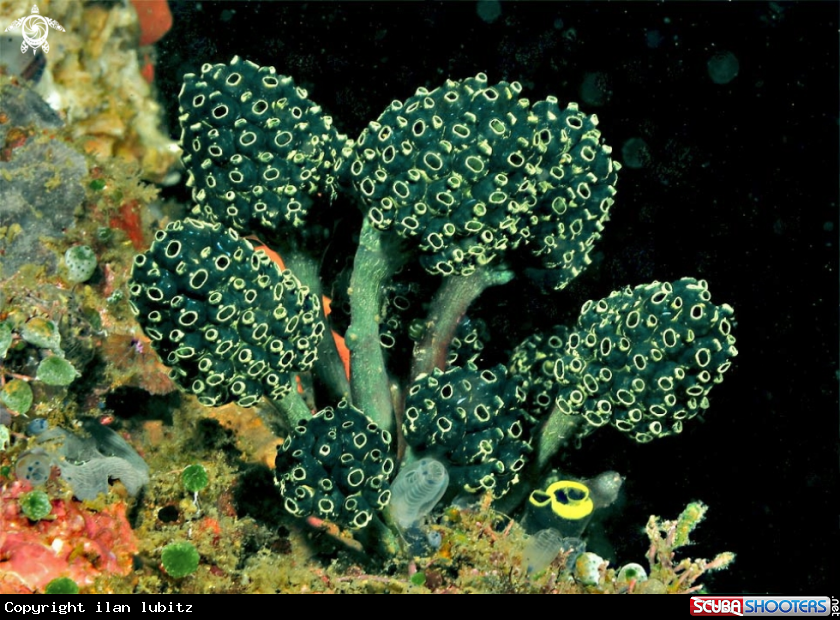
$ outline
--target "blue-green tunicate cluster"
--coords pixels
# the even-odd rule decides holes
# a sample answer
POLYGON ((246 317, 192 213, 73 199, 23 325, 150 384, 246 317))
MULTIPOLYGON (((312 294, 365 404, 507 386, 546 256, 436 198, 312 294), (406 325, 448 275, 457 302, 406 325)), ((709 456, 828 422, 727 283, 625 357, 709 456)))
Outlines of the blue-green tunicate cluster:
POLYGON ((216 406, 234 401, 243 406, 252 406, 264 395, 279 401, 292 390, 290 373, 309 370, 317 357, 316 350, 326 328, 319 317, 320 301, 287 270, 283 271, 263 252, 257 251, 234 231, 220 225, 188 219, 173 222, 157 233, 149 251, 135 258, 130 289, 132 310, 164 363, 172 367, 171 377, 184 389, 196 395, 203 405, 216 406))
POLYGON ((640 443, 680 432, 685 422, 709 407, 708 394, 714 385, 721 382, 737 351, 732 330, 733 310, 729 305, 713 305, 706 281, 684 278, 673 283, 656 282, 611 293, 607 298, 585 303, 574 329, 555 328, 554 333, 533 335, 516 349, 510 368, 515 375, 526 377, 530 412, 539 415, 547 413, 582 416, 586 423, 580 427, 581 437, 608 423, 640 443))
POLYGON ((564 538, 560 532, 552 528, 546 528, 538 531, 530 536, 523 551, 523 563, 528 574, 537 573, 546 569, 554 560, 563 548, 566 541, 571 539, 564 538))
POLYGON ((469 492, 489 492, 496 498, 502 498, 519 479, 519 473, 525 465, 531 452, 530 431, 532 420, 521 407, 526 402, 522 381, 509 378, 504 367, 500 365, 492 369, 479 370, 473 363, 462 367, 455 367, 444 372, 437 369, 431 374, 418 377, 408 391, 403 429, 406 442, 419 452, 433 454, 446 462, 452 484, 469 492))
MULTIPOLYGON (((428 310, 426 302, 439 284, 436 278, 430 276, 418 266, 410 263, 406 265, 387 282, 382 287, 382 298, 378 316, 379 340, 392 371, 397 375, 404 371, 400 366, 406 366, 411 362, 412 349, 425 330, 423 324, 428 310)), ((350 291, 351 264, 339 276, 332 290, 333 294, 330 318, 333 329, 342 333, 350 323, 351 314, 350 291)))
POLYGON ((446 367, 463 366, 471 363, 476 364, 490 335, 489 328, 481 318, 473 320, 465 315, 458 324, 455 334, 450 343, 449 351, 446 362, 446 367))
POLYGON ((65 252, 64 259, 65 265, 67 269, 68 280, 73 283, 81 283, 86 281, 91 278, 97 267, 97 257, 91 248, 86 245, 77 245, 70 248, 65 252))
POLYGON ((574 103, 562 109, 554 96, 532 104, 520 96, 521 84, 503 82, 489 87, 485 74, 459 81, 448 80, 443 86, 432 91, 422 88, 404 102, 395 101, 360 136, 348 173, 368 206, 370 222, 379 230, 392 230, 420 248, 422 265, 429 273, 466 275, 511 250, 526 249, 531 267, 552 271, 554 288, 561 289, 590 261, 588 254, 609 215, 619 165, 612 161, 610 147, 601 144, 596 117, 581 113, 574 103))
POLYGON ((405 340, 405 335, 410 335, 410 328, 413 322, 419 320, 425 307, 423 302, 425 293, 423 279, 428 277, 425 273, 417 269, 406 269, 394 277, 385 287, 380 316, 380 343, 384 349, 397 349, 391 352, 396 356, 410 357, 410 347, 413 342, 405 340))
POLYGON ((309 99, 306 90, 296 86, 290 77, 278 75, 273 67, 262 67, 236 57, 228 64, 204 64, 200 76, 187 73, 179 98, 185 166, 190 173, 190 184, 202 218, 233 228, 243 234, 271 234, 288 227, 295 227, 300 235, 309 234, 312 223, 307 219, 316 193, 333 196, 337 185, 336 171, 346 155, 347 139, 333 128, 331 118, 309 99))
POLYGON ((335 522, 354 530, 366 527, 377 513, 388 505, 391 495, 389 479, 396 467, 390 453, 392 439, 390 433, 381 429, 359 410, 342 400, 335 408, 328 407, 297 426, 278 450, 276 461, 276 480, 288 512, 299 517, 315 516, 335 522))

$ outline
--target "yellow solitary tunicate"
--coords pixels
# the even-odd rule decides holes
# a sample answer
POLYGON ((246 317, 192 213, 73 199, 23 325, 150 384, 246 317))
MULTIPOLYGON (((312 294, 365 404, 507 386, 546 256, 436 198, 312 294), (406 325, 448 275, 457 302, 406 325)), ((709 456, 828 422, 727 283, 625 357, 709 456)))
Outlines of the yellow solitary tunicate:
POLYGON ((551 498, 551 504, 553 512, 562 518, 570 520, 577 520, 585 518, 591 514, 594 507, 589 495, 589 488, 582 483, 571 481, 558 481, 548 487, 547 492, 551 498))

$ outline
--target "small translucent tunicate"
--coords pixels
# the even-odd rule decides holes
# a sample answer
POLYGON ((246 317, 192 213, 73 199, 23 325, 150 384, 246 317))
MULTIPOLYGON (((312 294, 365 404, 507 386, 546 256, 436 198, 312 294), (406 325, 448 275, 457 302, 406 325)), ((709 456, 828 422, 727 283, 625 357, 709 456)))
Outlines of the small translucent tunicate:
POLYGON ((732 81, 738 75, 739 69, 739 62, 736 56, 727 50, 716 54, 707 61, 707 71, 712 81, 717 84, 726 84, 732 81))
POLYGON ((563 537, 554 527, 538 531, 530 537, 523 553, 523 560, 529 574, 542 571, 550 565, 560 553, 565 554, 565 561, 560 570, 570 571, 574 568, 577 558, 586 551, 585 541, 576 537, 563 537))
POLYGON ((529 574, 541 571, 548 567, 557 556, 562 548, 563 537, 558 531, 552 528, 548 528, 539 531, 530 537, 524 551, 523 560, 529 574))
POLYGON ((35 486, 46 483, 50 475, 52 464, 52 459, 43 449, 37 448, 23 453, 17 461, 15 468, 15 473, 17 478, 27 480, 35 486))
POLYGON ((97 265, 97 259, 95 254, 89 246, 83 245, 78 245, 70 248, 65 252, 64 258, 69 281, 76 283, 86 282, 92 276, 96 269, 97 265))
POLYGON ((602 508, 608 506, 614 502, 618 496, 623 483, 622 477, 616 471, 608 471, 600 474, 594 478, 584 481, 590 490, 590 494, 594 503, 595 508, 602 508))
POLYGON ((403 468, 395 479, 391 486, 392 495, 390 505, 390 512, 395 522, 404 529, 411 527, 431 511, 444 494, 449 482, 449 475, 445 465, 434 459, 425 457, 403 468))

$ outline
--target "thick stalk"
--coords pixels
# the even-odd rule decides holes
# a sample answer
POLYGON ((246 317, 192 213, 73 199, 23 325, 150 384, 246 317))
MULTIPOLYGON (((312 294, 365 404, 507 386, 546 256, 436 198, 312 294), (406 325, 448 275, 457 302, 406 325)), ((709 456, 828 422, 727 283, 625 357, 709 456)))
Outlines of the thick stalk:
POLYGON ((383 558, 393 558, 398 555, 401 547, 400 539, 394 531, 397 531, 390 518, 387 507, 380 515, 372 520, 367 529, 374 540, 374 544, 367 547, 375 549, 383 558))
POLYGON ((330 328, 330 321, 325 317, 322 298, 323 288, 321 284, 319 264, 313 257, 306 253, 287 246, 282 248, 281 256, 287 268, 291 270, 301 283, 308 287, 321 303, 320 319, 324 322, 327 331, 318 346, 318 360, 313 370, 324 385, 329 391, 330 402, 336 403, 342 399, 350 396, 350 386, 330 328))
POLYGON ((580 415, 567 415, 560 412, 555 405, 551 410, 545 423, 534 433, 537 443, 535 461, 531 463, 520 472, 520 480, 507 495, 493 504, 494 509, 502 513, 509 514, 516 510, 534 488, 544 488, 540 485, 545 483, 545 472, 555 454, 573 438, 579 424, 584 421, 580 415))
POLYGON ((539 437, 537 451, 537 465, 539 472, 543 471, 550 461, 562 446, 566 445, 573 437, 578 426, 583 420, 582 415, 568 415, 561 412, 555 405, 550 412, 546 421, 539 432, 539 437))
POLYGON ((312 417, 312 413, 297 390, 295 382, 292 391, 287 396, 280 400, 270 400, 283 417, 290 428, 294 428, 302 421, 312 417))
POLYGON ((453 338, 458 325, 470 305, 483 291, 492 286, 505 284, 513 278, 513 272, 508 269, 500 269, 496 266, 480 268, 468 276, 452 276, 446 277, 432 300, 422 341, 415 346, 410 378, 413 380, 421 374, 430 374, 434 368, 444 369, 449 346, 453 338))
POLYGON ((384 429, 394 432, 395 422, 387 372, 379 336, 384 287, 401 263, 398 252, 387 244, 386 234, 380 233, 365 218, 355 256, 349 292, 352 320, 345 336, 345 342, 350 352, 351 366, 351 376, 350 381, 353 404, 384 429))

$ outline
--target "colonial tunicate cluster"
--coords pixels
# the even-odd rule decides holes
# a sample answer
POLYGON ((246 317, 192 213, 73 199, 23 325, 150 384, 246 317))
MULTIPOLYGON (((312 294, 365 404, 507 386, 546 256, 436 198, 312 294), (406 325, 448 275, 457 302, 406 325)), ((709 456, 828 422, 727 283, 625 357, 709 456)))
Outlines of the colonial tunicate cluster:
POLYGON ((242 406, 252 406, 264 395, 279 401, 292 390, 290 373, 309 369, 317 357, 316 349, 325 329, 319 317, 320 301, 288 271, 283 271, 263 252, 257 251, 234 231, 220 225, 187 219, 173 222, 157 233, 149 251, 135 258, 130 289, 132 310, 163 361, 172 368, 171 377, 184 389, 196 395, 203 405, 215 406, 235 401, 242 406))
POLYGON ((361 529, 368 525, 376 513, 388 505, 391 495, 389 480, 396 465, 390 454, 392 439, 390 433, 381 429, 361 412, 343 400, 335 408, 328 407, 298 425, 278 450, 276 461, 276 478, 287 512, 299 517, 314 516, 336 522, 352 529, 361 529))
POLYGON ((309 98, 306 90, 296 86, 290 77, 278 75, 273 67, 262 67, 236 57, 228 64, 204 64, 200 76, 187 74, 179 97, 184 154, 183 161, 189 172, 194 197, 201 217, 213 222, 219 222, 244 234, 261 234, 270 236, 285 227, 296 227, 301 235, 311 233, 308 217, 315 193, 323 193, 330 198, 335 192, 337 183, 336 172, 347 153, 347 139, 333 128, 331 118, 309 98))
POLYGON ((520 382, 509 378, 503 366, 480 370, 473 364, 444 371, 435 370, 432 375, 421 375, 408 390, 403 430, 406 441, 420 453, 432 453, 447 462, 451 483, 470 492, 489 492, 496 498, 502 497, 518 479, 531 451, 530 430, 532 419, 521 408, 526 398, 520 382))
POLYGON ((556 328, 551 335, 538 334, 525 341, 513 355, 511 369, 515 375, 527 377, 529 411, 538 415, 554 411, 566 415, 581 415, 586 423, 580 429, 581 437, 608 423, 640 443, 681 432, 684 423, 709 407, 708 394, 714 385, 721 382, 737 351, 732 330, 732 307, 713 305, 706 281, 684 278, 671 284, 656 282, 611 293, 607 298, 585 303, 574 329, 556 328))
POLYGON ((581 539, 574 537, 565 537, 554 528, 546 528, 533 533, 529 538, 523 550, 523 563, 528 574, 534 574, 546 569, 563 550, 567 553, 566 569, 576 561, 577 557, 585 551, 585 543, 581 539))
MULTIPOLYGON (((581 537, 594 511, 614 501, 623 480, 613 471, 585 481, 547 473, 560 445, 610 424, 641 443, 680 431, 684 422, 708 407, 708 392, 727 370, 735 350, 730 306, 713 304, 706 282, 690 279, 628 288, 584 305, 576 325, 529 337, 515 350, 509 367, 478 368, 490 332, 470 307, 483 291, 526 274, 547 288, 562 289, 583 270, 610 214, 620 167, 601 138, 596 117, 550 97, 532 104, 515 81, 490 85, 485 74, 418 91, 405 101, 395 101, 352 142, 333 128, 331 119, 289 78, 235 57, 229 64, 203 65, 200 75, 187 74, 180 96, 182 143, 197 218, 173 222, 157 234, 150 250, 134 259, 130 306, 177 383, 209 407, 234 402, 247 407, 268 395, 292 430, 276 453, 275 478, 285 510, 295 517, 327 520, 354 531, 366 528, 389 554, 397 530, 405 551, 420 556, 443 544, 440 532, 423 530, 423 519, 446 494, 481 493, 499 500, 517 483, 535 453, 527 478, 541 485, 507 497, 511 508, 530 491, 525 526, 533 538, 523 556, 529 573, 548 567, 560 551, 580 584, 595 585, 604 574, 604 560, 585 551, 581 537), (338 189, 347 190, 364 212, 352 266, 325 260, 351 249, 337 243, 325 254, 326 239, 346 221, 324 216, 338 189), (294 374, 312 369, 325 328, 319 302, 322 277, 334 302, 331 326, 345 337, 352 371, 348 374, 330 338, 323 342, 318 374, 301 396, 292 390, 294 374), (301 279, 280 268, 244 239, 251 234, 280 253, 301 279), (338 405, 312 415, 307 400, 322 398, 324 388, 338 405), (399 418, 404 446, 388 433, 399 418), (387 507, 388 534, 376 517, 387 507), (406 461, 393 483, 397 453, 406 461)), ((0 401, 28 409, 32 403, 14 379, 5 382, 0 401)), ((45 480, 52 462, 42 451, 31 455, 25 475, 45 480)), ((208 483, 206 473, 196 464, 183 472, 186 491, 197 493, 208 483)), ((27 333, 42 345, 51 342, 49 324, 35 320, 27 333)), ((12 345, 12 332, 0 325, 0 352, 12 345)), ((103 470, 88 467, 101 487, 103 470)))
POLYGON ((422 88, 404 102, 395 101, 360 135, 349 171, 357 190, 370 208, 368 214, 373 225, 380 230, 394 230, 419 248, 421 265, 430 273, 467 275, 507 251, 527 247, 532 268, 552 270, 554 288, 561 289, 590 261, 588 254, 609 215, 619 165, 612 161, 610 147, 601 144, 596 117, 581 113, 574 103, 562 109, 554 96, 533 104, 520 96, 522 86, 516 82, 488 86, 487 76, 482 74, 459 81, 450 80, 433 91, 422 88))

